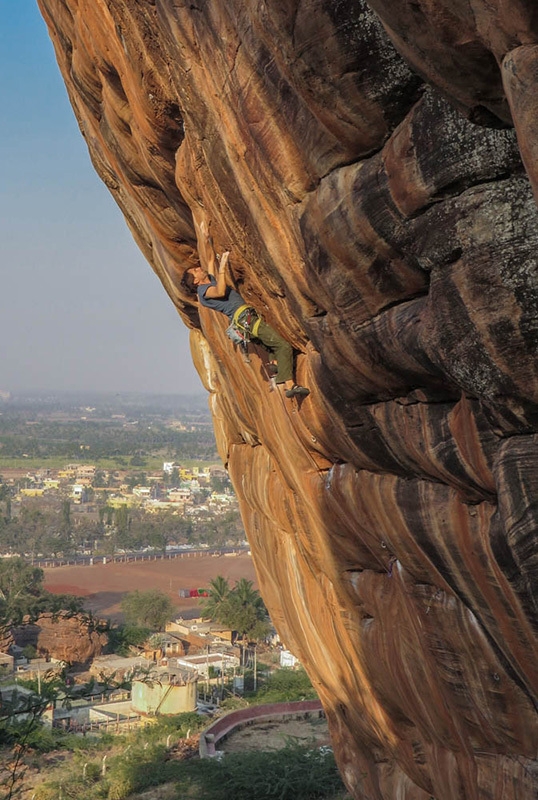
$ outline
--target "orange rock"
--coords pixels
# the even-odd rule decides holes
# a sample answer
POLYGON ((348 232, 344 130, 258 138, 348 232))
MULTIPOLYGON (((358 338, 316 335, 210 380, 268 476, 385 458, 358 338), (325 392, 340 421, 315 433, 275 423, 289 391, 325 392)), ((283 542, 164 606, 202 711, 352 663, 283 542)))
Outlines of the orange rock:
POLYGON ((279 2, 234 0, 192 3, 77 0, 40 0, 72 104, 95 165, 191 334, 193 359, 210 396, 218 446, 238 494, 263 596, 282 638, 306 666, 325 707, 340 768, 352 796, 409 800, 530 800, 537 795, 537 520, 538 216, 536 206, 536 57, 538 17, 533 0, 378 0, 279 2), (297 379, 312 390, 302 402, 269 391, 262 350, 253 347, 247 363, 224 336, 225 319, 198 305, 180 281, 197 247, 196 229, 210 219, 216 250, 232 249, 230 274, 243 296, 297 348, 297 379))
POLYGON ((27 644, 32 644, 40 655, 47 656, 63 661, 69 664, 84 664, 99 656, 108 639, 105 633, 101 633, 95 630, 93 624, 82 614, 73 615, 67 612, 60 612, 56 614, 48 612, 40 615, 36 621, 31 623, 27 620, 25 624, 13 630, 13 634, 16 644, 24 647, 27 644))

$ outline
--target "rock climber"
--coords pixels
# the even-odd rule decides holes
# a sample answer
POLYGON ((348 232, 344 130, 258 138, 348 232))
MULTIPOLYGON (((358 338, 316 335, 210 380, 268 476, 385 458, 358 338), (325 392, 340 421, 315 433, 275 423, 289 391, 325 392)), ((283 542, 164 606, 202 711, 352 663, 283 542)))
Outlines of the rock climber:
POLYGON ((285 340, 257 314, 255 310, 244 301, 237 291, 227 285, 226 270, 230 254, 227 250, 218 257, 215 253, 207 225, 201 224, 200 229, 207 245, 203 250, 206 255, 207 270, 198 264, 187 269, 183 281, 184 286, 190 290, 195 286, 200 304, 225 314, 230 318, 231 328, 235 328, 239 333, 247 331, 250 341, 260 344, 273 355, 276 361, 275 383, 283 388, 287 398, 308 396, 310 389, 293 382, 293 351, 291 345, 285 340))

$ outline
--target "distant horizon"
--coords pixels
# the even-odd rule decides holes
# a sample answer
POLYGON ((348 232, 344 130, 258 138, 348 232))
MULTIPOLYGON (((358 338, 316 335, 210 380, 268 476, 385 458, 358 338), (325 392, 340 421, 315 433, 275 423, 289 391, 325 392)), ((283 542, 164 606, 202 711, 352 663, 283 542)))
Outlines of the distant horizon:
POLYGON ((154 392, 131 390, 120 391, 94 390, 26 390, 18 392, 8 392, 0 388, 0 419, 6 414, 27 410, 68 409, 93 407, 93 410, 101 411, 106 408, 127 411, 141 411, 152 408, 170 409, 193 408, 200 410, 204 409, 209 415, 208 392, 204 390, 181 393, 177 392, 154 392))
POLYGON ((38 395, 61 396, 82 396, 86 395, 101 396, 130 396, 153 397, 205 397, 209 393, 203 388, 197 391, 193 390, 184 392, 176 391, 153 391, 130 389, 121 390, 107 389, 52 389, 44 388, 22 389, 7 389, 0 387, 0 402, 4 399, 4 395, 15 396, 33 396, 38 395))

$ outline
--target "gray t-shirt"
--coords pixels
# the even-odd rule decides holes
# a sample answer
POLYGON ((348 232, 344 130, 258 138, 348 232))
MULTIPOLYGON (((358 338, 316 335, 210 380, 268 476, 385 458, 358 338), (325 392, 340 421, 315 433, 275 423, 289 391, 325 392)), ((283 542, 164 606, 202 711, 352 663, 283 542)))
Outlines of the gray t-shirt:
POLYGON ((210 286, 214 286, 217 282, 215 276, 210 276, 211 283, 202 285, 197 287, 197 292, 199 300, 202 305, 225 314, 232 320, 235 312, 241 305, 246 305, 239 293, 230 287, 227 287, 224 297, 218 298, 206 298, 205 293, 210 286))

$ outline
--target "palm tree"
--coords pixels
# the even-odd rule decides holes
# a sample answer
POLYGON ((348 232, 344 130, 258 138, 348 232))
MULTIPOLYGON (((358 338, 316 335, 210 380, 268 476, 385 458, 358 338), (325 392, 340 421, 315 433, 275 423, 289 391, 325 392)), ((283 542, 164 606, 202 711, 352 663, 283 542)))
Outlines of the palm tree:
POLYGON ((208 589, 209 597, 201 603, 201 608, 202 616, 226 624, 225 620, 226 610, 231 590, 228 580, 219 575, 210 581, 208 589))
POLYGON ((269 628, 269 621, 266 607, 258 591, 253 588, 253 582, 243 578, 235 583, 235 585, 229 596, 226 611, 230 626, 240 633, 243 639, 263 639, 267 635, 269 628))
POLYGON ((267 610, 260 594, 257 590, 253 589, 253 582, 242 577, 236 584, 232 592, 235 608, 241 608, 246 617, 255 618, 261 621, 267 620, 267 610))
POLYGON ((208 589, 209 597, 200 605, 203 617, 212 619, 238 632, 243 641, 250 639, 263 639, 269 631, 270 627, 267 611, 259 592, 253 588, 253 582, 243 578, 236 582, 235 587, 231 589, 227 579, 222 576, 218 576, 210 582, 208 589))

